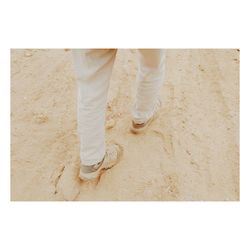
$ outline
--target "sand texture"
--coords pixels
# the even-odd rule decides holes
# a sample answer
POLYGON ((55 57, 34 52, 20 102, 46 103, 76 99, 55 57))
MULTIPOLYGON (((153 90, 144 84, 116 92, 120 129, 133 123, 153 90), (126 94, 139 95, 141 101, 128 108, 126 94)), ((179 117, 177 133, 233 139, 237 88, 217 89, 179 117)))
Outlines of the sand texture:
POLYGON ((32 50, 11 50, 11 200, 35 200, 50 201, 73 200, 120 200, 133 201, 138 200, 153 201, 228 200, 232 201, 239 200, 239 51, 235 49, 221 50, 167 50, 166 81, 161 91, 162 105, 159 118, 152 123, 146 134, 136 135, 129 132, 131 120, 130 111, 135 90, 136 62, 136 50, 119 50, 116 59, 111 80, 108 101, 106 135, 107 143, 114 140, 123 146, 123 157, 118 165, 104 173, 98 183, 81 183, 77 178, 79 162, 79 143, 77 133, 76 108, 76 85, 72 62, 71 50, 47 50, 32 50))

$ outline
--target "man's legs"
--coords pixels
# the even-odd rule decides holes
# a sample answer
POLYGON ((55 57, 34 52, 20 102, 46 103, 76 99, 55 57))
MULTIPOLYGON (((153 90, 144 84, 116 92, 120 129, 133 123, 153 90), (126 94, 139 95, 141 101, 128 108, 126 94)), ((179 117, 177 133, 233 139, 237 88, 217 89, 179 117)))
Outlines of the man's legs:
POLYGON ((105 154, 105 118, 107 97, 109 82, 116 53, 116 49, 92 49, 84 50, 82 49, 73 50, 73 54, 75 65, 76 75, 78 86, 78 130, 80 138, 80 157, 82 165, 93 165, 102 161, 105 154))
POLYGON ((136 123, 141 124, 146 122, 153 116, 159 99, 159 95, 160 89, 164 82, 165 76, 165 50, 161 49, 138 49, 138 59, 139 63, 136 83, 137 87, 136 96, 136 100, 132 111, 133 121, 136 123))

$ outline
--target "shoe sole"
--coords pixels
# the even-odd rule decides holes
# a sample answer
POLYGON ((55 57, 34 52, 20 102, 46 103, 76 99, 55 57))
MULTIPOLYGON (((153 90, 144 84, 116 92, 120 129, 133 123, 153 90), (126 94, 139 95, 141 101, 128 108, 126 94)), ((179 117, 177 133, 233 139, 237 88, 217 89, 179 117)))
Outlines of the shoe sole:
POLYGON ((120 152, 116 161, 116 162, 113 163, 106 167, 101 165, 95 172, 87 173, 83 174, 80 170, 79 177, 80 179, 84 181, 89 181, 98 179, 102 174, 104 171, 110 169, 120 162, 120 160, 123 154, 123 150, 121 146, 117 144, 116 144, 119 148, 119 152, 120 152))

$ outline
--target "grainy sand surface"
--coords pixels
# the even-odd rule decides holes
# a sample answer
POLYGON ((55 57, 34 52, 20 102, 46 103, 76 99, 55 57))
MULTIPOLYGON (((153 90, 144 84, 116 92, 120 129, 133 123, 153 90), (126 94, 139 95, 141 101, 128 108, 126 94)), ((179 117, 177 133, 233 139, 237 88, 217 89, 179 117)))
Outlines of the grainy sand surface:
POLYGON ((76 178, 79 161, 79 143, 77 135, 76 110, 76 86, 72 64, 71 50, 11 50, 11 200, 43 200, 47 201, 74 200, 162 200, 166 201, 213 200, 239 200, 239 50, 167 50, 167 78, 161 93, 163 103, 159 119, 154 122, 145 135, 134 135, 129 132, 131 103, 135 92, 136 50, 119 50, 117 56, 110 85, 109 102, 107 113, 107 142, 114 140, 123 146, 124 154, 120 163, 112 169, 105 172, 98 183, 82 183, 76 178))

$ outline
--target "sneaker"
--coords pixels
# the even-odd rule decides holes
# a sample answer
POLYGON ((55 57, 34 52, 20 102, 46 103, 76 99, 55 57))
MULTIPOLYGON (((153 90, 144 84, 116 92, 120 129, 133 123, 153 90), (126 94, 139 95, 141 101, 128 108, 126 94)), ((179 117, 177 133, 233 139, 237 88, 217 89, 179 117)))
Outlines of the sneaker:
POLYGON ((107 147, 107 149, 104 157, 102 161, 94 165, 89 166, 81 165, 80 170, 79 178, 84 181, 98 179, 104 171, 111 168, 118 163, 121 157, 122 153, 122 147, 119 145, 115 143, 107 147))
POLYGON ((150 125, 158 116, 157 110, 158 111, 161 105, 161 103, 159 99, 158 101, 155 108, 154 112, 151 118, 149 118, 146 122, 142 123, 137 123, 132 120, 132 124, 130 128, 130 131, 135 134, 138 134, 144 132, 150 125))

